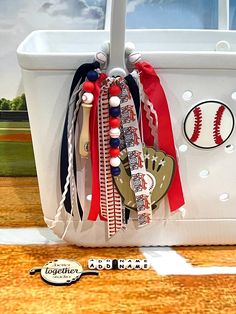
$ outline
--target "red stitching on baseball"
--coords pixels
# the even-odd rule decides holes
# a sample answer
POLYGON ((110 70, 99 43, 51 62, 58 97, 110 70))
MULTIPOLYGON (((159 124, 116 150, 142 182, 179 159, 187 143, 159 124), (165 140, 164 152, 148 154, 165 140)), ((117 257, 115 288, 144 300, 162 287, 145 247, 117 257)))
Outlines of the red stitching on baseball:
POLYGON ((213 136, 214 140, 217 145, 219 145, 223 143, 223 140, 220 133, 220 128, 223 114, 225 110, 225 106, 221 105, 218 109, 215 115, 214 119, 213 136))
POLYGON ((198 139, 199 138, 202 125, 202 115, 201 108, 199 107, 195 107, 193 111, 194 115, 195 122, 194 123, 194 128, 193 133, 190 139, 191 142, 196 142, 198 139))

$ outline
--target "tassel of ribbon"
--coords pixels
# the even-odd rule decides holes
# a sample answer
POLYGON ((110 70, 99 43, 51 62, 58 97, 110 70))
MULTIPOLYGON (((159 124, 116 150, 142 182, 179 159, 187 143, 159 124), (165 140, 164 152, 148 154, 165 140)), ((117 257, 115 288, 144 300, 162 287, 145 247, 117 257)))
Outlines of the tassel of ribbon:
MULTIPOLYGON (((60 175, 61 191, 63 195, 64 191, 67 179, 69 163, 69 150, 68 145, 69 129, 71 126, 72 115, 73 115, 78 98, 78 92, 81 85, 84 81, 88 72, 95 69, 100 68, 100 63, 96 61, 92 63, 87 63, 80 66, 77 70, 73 78, 70 90, 70 97, 67 111, 64 124, 63 136, 62 139, 60 165, 60 175)), ((70 187, 70 183, 68 189, 68 190, 64 198, 64 204, 65 210, 70 214, 72 210, 70 187)), ((83 213, 79 198, 77 197, 78 209, 80 214, 81 220, 83 216, 83 213)), ((73 158, 73 168, 75 180, 75 184, 77 184, 76 179, 76 158, 73 158)), ((73 155, 75 155, 75 151, 73 151, 73 155)))
POLYGON ((114 184, 111 172, 110 159, 110 141, 109 128, 110 130, 109 121, 109 89, 113 83, 114 79, 112 78, 107 78, 103 85, 101 89, 100 100, 98 106, 99 139, 99 166, 100 188, 100 200, 101 216, 107 219, 108 231, 108 237, 110 238, 123 228, 123 218, 122 203, 121 198, 114 184))
POLYGON ((100 193, 99 170, 99 166, 98 135, 98 106, 99 98, 100 94, 101 84, 106 77, 107 74, 101 73, 98 80, 95 83, 95 87, 93 93, 94 96, 93 105, 90 112, 89 124, 90 140, 91 161, 92 171, 92 197, 88 219, 89 220, 95 221, 99 215, 101 220, 106 220, 101 216, 100 211, 100 193))
MULTIPOLYGON (((180 176, 176 154, 173 134, 170 115, 166 98, 164 91, 160 83, 160 80, 152 66, 146 62, 142 61, 143 62, 138 62, 134 65, 140 73, 140 80, 143 86, 144 91, 153 105, 158 117, 158 143, 159 149, 164 151, 175 159, 175 172, 173 180, 170 188, 168 192, 168 198, 171 212, 175 211, 184 205, 184 199, 180 176)), ((153 144, 153 138, 151 135, 144 139, 146 144, 152 146, 153 144)), ((143 127, 144 129, 148 127, 148 122, 147 118, 144 114, 142 115, 143 121, 143 127)))
POLYGON ((152 214, 151 199, 147 179, 147 175, 145 166, 144 162, 143 149, 135 108, 132 96, 126 83, 124 79, 120 79, 119 83, 122 90, 120 108, 121 106, 121 119, 122 123, 125 142, 127 151, 131 174, 131 180, 136 201, 137 207, 138 221, 138 225, 141 226, 151 223, 152 219, 152 214), (144 198, 145 202, 142 201, 144 198))

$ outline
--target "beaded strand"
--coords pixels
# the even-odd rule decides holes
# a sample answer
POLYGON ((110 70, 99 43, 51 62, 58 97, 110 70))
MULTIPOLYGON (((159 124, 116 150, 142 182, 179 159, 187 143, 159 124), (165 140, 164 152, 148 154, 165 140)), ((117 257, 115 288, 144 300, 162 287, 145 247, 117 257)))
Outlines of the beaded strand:
POLYGON ((127 269, 128 270, 133 270, 131 269, 138 270, 146 270, 150 268, 150 262, 146 259, 89 259, 88 262, 88 268, 91 269, 104 270, 102 269, 109 270, 117 270, 115 269, 123 270, 127 269))
POLYGON ((119 117, 121 113, 120 106, 120 98, 117 96, 121 93, 121 89, 118 85, 114 85, 109 88, 109 96, 110 96, 109 100, 110 110, 109 109, 110 117, 109 121, 110 129, 110 147, 111 145, 110 152, 110 156, 111 174, 114 176, 118 176, 120 173, 120 157, 119 159, 120 151, 120 138, 119 140, 120 134, 120 119, 119 117))

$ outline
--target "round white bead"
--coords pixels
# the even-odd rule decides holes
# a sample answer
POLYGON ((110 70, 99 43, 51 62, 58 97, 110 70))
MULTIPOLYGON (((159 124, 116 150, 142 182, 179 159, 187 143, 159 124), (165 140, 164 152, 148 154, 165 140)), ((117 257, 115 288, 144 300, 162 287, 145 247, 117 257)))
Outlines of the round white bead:
POLYGON ((110 96, 109 103, 111 107, 118 107, 120 104, 120 98, 116 96, 112 96, 111 98, 110 96))
POLYGON ((118 167, 119 166, 121 162, 119 157, 112 157, 110 160, 110 165, 113 167, 118 167))
POLYGON ((133 52, 135 53, 131 53, 128 58, 130 63, 134 64, 139 61, 141 60, 141 54, 137 52, 133 52))
POLYGON ((87 104, 91 104, 93 101, 94 97, 92 93, 89 93, 85 92, 82 96, 82 98, 83 102, 87 104))
POLYGON ((88 262, 88 268, 91 269, 96 269, 97 267, 97 260, 93 259, 89 259, 88 262))
POLYGON ((120 134, 120 129, 118 128, 111 128, 109 133, 111 138, 119 138, 120 134))

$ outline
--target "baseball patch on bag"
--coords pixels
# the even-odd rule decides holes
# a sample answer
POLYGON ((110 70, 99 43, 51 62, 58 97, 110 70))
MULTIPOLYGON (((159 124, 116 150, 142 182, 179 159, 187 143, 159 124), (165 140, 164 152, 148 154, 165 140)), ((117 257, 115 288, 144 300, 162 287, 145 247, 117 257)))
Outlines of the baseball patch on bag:
POLYGON ((224 104, 220 102, 216 101, 207 101, 199 104, 192 108, 188 113, 185 119, 184 124, 184 132, 186 137, 190 143, 197 147, 205 149, 213 148, 222 145, 229 138, 233 131, 235 122, 234 121, 234 117, 232 111, 224 104))

